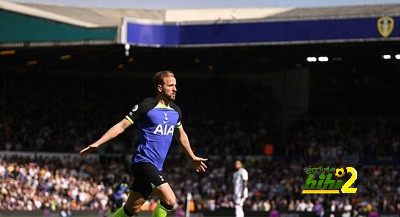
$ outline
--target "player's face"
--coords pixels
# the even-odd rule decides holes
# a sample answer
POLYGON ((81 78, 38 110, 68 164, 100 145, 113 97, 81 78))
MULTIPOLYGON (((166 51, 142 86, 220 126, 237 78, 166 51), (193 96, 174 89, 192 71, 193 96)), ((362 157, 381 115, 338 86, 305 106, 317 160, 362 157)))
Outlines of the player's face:
POLYGON ((175 77, 169 76, 165 77, 164 78, 164 83, 161 87, 161 94, 170 101, 174 101, 176 97, 177 88, 176 84, 176 80, 175 77))
POLYGON ((239 161, 235 161, 235 169, 237 170, 241 168, 242 166, 241 162, 239 161))

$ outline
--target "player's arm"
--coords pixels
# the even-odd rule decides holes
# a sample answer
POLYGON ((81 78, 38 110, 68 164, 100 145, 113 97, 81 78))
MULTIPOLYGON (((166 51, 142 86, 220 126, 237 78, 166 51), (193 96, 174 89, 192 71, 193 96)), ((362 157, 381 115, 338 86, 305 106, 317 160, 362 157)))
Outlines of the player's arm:
POLYGON ((247 170, 242 170, 243 187, 242 198, 248 197, 245 195, 245 190, 247 189, 248 185, 248 174, 247 170))
POLYGON ((207 168, 207 167, 204 162, 208 160, 204 158, 197 157, 192 150, 190 144, 188 137, 182 126, 179 126, 181 127, 175 129, 175 131, 174 135, 176 139, 183 149, 186 155, 190 160, 194 169, 198 172, 205 172, 207 168))
POLYGON ((245 196, 245 189, 247 189, 248 184, 248 180, 243 180, 243 191, 241 195, 242 195, 242 198, 246 197, 245 196))
POLYGON ((90 153, 95 150, 103 144, 112 139, 118 135, 125 131, 125 129, 129 127, 132 123, 126 119, 123 119, 123 120, 116 124, 112 127, 98 140, 92 144, 88 146, 80 151, 80 156, 84 157, 90 153))

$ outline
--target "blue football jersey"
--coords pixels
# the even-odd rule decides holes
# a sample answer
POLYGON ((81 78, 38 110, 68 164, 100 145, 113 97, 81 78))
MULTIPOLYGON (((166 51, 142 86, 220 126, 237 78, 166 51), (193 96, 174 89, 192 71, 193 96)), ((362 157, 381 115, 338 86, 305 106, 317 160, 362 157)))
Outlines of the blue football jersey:
POLYGON ((175 128, 181 127, 181 110, 177 105, 171 102, 168 106, 159 103, 157 99, 153 98, 148 98, 143 101, 133 107, 133 108, 125 118, 133 124, 133 123, 137 122, 139 126, 139 146, 132 158, 132 163, 145 162, 151 163, 157 167, 159 171, 161 171, 167 154, 170 147, 175 128))

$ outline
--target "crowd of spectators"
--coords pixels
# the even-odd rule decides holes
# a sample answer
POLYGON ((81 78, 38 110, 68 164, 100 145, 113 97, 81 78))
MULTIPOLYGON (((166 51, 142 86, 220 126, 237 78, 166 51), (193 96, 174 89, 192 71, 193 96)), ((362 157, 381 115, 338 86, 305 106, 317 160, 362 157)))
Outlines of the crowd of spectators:
MULTIPOLYGON (((196 79, 178 78, 178 89, 177 104, 183 109, 183 123, 197 155, 209 158, 208 164, 209 170, 206 174, 195 174, 177 145, 173 144, 163 172, 176 194, 179 204, 186 204, 186 193, 192 193, 195 210, 213 210, 233 207, 230 191, 234 158, 242 158, 249 173, 249 185, 250 195, 245 204, 247 210, 262 211, 315 211, 319 213, 334 211, 369 212, 374 210, 400 212, 400 172, 398 159, 400 154, 400 119, 395 117, 348 116, 340 117, 318 117, 310 115, 292 117, 287 129, 282 129, 282 141, 274 146, 275 153, 268 157, 263 156, 264 145, 270 142, 272 129, 276 123, 275 117, 278 109, 275 105, 272 90, 257 81, 235 79, 225 80, 221 78, 209 79, 196 79), (325 195, 301 195, 307 176, 305 172, 309 166, 317 167, 322 165, 337 167, 353 166, 358 172, 358 178, 354 186, 358 188, 357 194, 325 195)), ((81 75, 77 76, 16 73, 7 78, 6 91, 1 98, 0 107, 3 120, 0 124, 0 151, 56 152, 72 153, 70 157, 54 158, 49 157, 32 159, 19 157, 3 157, 0 162, 0 210, 106 210, 110 209, 115 184, 123 180, 130 183, 128 156, 120 158, 119 154, 134 153, 138 139, 137 129, 132 127, 99 150, 100 160, 93 161, 78 159, 77 152, 98 138, 111 126, 122 119, 135 103, 154 95, 150 77, 144 78, 81 75), (113 158, 110 152, 119 156, 113 158)), ((154 200, 150 200, 142 209, 152 210, 154 200)))
MULTIPOLYGON (((8 75, 8 82, 0 106, 0 111, 4 117, 4 121, 0 123, 0 144, 0 150, 15 151, 76 152, 102 135, 106 130, 125 117, 135 104, 148 97, 155 96, 151 75, 145 78, 108 76, 104 75, 78 75, 74 76, 45 74, 15 74, 8 75)), ((238 79, 189 79, 182 76, 178 81, 177 103, 183 110, 183 123, 192 143, 201 153, 214 154, 262 154, 263 141, 267 134, 267 129, 273 125, 271 121, 273 114, 272 90, 256 81, 242 81, 238 79)), ((127 131, 103 151, 117 153, 133 152, 136 147, 138 139, 134 127, 130 127, 127 131)))
MULTIPOLYGON (((80 210, 107 210, 111 208, 114 188, 116 183, 126 182, 130 183, 128 162, 110 158, 106 158, 98 160, 82 160, 77 156, 65 157, 40 157, 36 160, 20 157, 2 157, 0 165, 0 210, 67 210, 71 211, 80 210)), ((358 178, 352 187, 357 188, 357 194, 325 195, 301 195, 307 176, 306 172, 309 165, 304 161, 271 161, 263 157, 249 157, 243 160, 249 173, 249 197, 244 205, 247 210, 262 211, 268 211, 277 210, 281 212, 290 211, 312 211, 323 212, 348 211, 362 213, 374 211, 400 212, 400 168, 392 166, 370 166, 354 165, 358 172, 358 178)), ((188 193, 192 193, 195 210, 208 210, 227 209, 233 207, 232 197, 231 193, 234 158, 211 158, 208 163, 209 171, 205 174, 198 174, 193 171, 184 156, 169 157, 163 173, 174 190, 180 205, 186 204, 186 197, 188 193)), ((156 201, 152 199, 141 209, 151 211, 151 203, 156 201)))
POLYGON ((324 162, 334 162, 338 160, 343 163, 368 163, 375 162, 379 159, 390 159, 394 160, 400 156, 400 118, 397 116, 369 116, 319 117, 310 117, 307 115, 301 117, 293 118, 291 123, 285 134, 285 148, 282 154, 289 157, 293 157, 300 156, 309 160, 320 160, 324 162))

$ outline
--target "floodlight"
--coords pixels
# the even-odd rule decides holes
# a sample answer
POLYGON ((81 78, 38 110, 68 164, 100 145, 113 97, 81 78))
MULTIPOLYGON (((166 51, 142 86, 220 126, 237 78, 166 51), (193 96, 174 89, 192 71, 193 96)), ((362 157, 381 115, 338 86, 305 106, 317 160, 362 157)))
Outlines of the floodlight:
POLYGON ((315 57, 307 57, 307 61, 310 62, 316 62, 317 60, 317 58, 315 57))
POLYGON ((326 62, 330 59, 329 58, 325 56, 320 56, 322 57, 318 57, 318 61, 322 62, 326 62))

